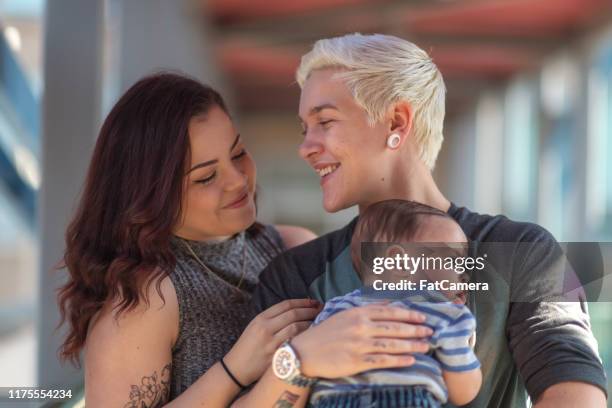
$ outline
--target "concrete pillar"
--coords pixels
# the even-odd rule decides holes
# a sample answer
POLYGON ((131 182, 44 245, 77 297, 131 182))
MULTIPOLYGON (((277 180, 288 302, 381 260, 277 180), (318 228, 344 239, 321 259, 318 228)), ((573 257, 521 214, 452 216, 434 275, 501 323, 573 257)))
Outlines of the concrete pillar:
POLYGON ((42 143, 42 180, 39 203, 40 229, 40 249, 39 304, 37 324, 38 332, 38 385, 47 388, 64 388, 82 383, 81 373, 68 364, 61 366, 56 354, 65 330, 53 331, 59 320, 55 290, 65 279, 65 271, 57 272, 52 270, 62 257, 64 249, 64 234, 66 226, 73 212, 84 178, 99 123, 101 70, 101 54, 103 27, 103 2, 75 0, 48 0, 46 8, 45 34, 44 81, 42 143))
POLYGON ((218 89, 228 99, 227 91, 217 67, 213 46, 212 32, 207 29, 203 6, 204 2, 191 0, 132 0, 128 1, 110 0, 109 12, 113 20, 109 22, 112 46, 117 48, 109 55, 116 59, 114 76, 118 86, 117 90, 120 94, 141 77, 159 70, 171 70, 187 74, 218 89))

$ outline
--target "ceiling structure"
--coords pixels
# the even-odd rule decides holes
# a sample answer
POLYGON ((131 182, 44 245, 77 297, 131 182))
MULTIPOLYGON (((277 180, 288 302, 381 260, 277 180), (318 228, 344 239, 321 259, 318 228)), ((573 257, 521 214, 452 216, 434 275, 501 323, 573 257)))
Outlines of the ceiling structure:
POLYGON ((392 34, 411 40, 428 51, 444 75, 447 84, 449 110, 464 103, 482 88, 505 80, 518 71, 527 70, 538 65, 543 58, 581 33, 594 28, 612 19, 612 1, 607 0, 314 0, 208 0, 206 14, 213 23, 216 32, 217 56, 235 92, 238 107, 249 110, 267 110, 282 109, 295 111, 299 91, 293 77, 300 57, 317 39, 351 32, 392 34))

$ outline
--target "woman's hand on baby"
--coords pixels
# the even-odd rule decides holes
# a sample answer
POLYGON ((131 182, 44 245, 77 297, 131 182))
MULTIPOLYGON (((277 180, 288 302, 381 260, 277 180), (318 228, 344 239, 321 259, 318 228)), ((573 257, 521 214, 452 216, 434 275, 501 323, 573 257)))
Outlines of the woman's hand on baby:
POLYGON ((245 385, 249 384, 259 379, 266 369, 270 366, 272 357, 277 348, 285 341, 294 337, 305 330, 311 325, 312 321, 321 310, 322 306, 320 302, 310 299, 294 299, 281 302, 269 308, 258 315, 250 322, 236 343, 225 357, 224 361, 240 382, 245 385))
POLYGON ((376 304, 349 309, 338 313, 316 326, 310 328, 294 338, 291 342, 300 356, 302 373, 307 376, 325 378, 335 378, 353 375, 365 370, 406 366, 413 364, 415 360, 411 354, 417 352, 426 352, 429 348, 428 343, 422 339, 432 334, 432 329, 421 325, 425 320, 425 316, 417 312, 397 307, 376 304))

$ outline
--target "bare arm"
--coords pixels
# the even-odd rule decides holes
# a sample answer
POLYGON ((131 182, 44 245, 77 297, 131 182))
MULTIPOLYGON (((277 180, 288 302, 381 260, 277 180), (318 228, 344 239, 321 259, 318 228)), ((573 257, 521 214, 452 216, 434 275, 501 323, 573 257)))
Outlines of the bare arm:
MULTIPOLYGON (((425 352, 429 346, 419 339, 431 335, 431 329, 420 325, 424 320, 424 316, 419 313, 401 308, 378 305, 369 305, 339 312, 321 323, 306 330, 291 340, 292 345, 300 357, 302 374, 309 377, 337 378, 354 374, 371 369, 406 366, 414 363, 413 352, 425 352)), ((303 407, 307 400, 309 389, 291 386, 276 378, 269 368, 262 378, 251 391, 236 402, 233 407, 303 407)))
POLYGON ((600 388, 587 383, 577 382, 562 382, 549 387, 542 394, 535 404, 533 408, 558 408, 584 406, 582 407, 606 408, 606 398, 603 392, 600 388))
POLYGON ((279 233, 284 244, 287 249, 303 244, 317 237, 313 232, 305 228, 296 226, 282 225, 276 225, 275 227, 279 233))
MULTIPOLYGON (((178 304, 175 291, 169 278, 162 280, 161 290, 166 302, 164 303, 152 284, 149 290, 150 307, 142 304, 135 309, 124 314, 116 322, 109 305, 92 324, 87 340, 85 359, 85 397, 88 408, 105 407, 132 407, 145 408, 166 406, 171 407, 227 407, 241 391, 218 362, 174 400, 168 403, 172 368, 172 348, 178 334, 178 304)), ((279 303, 257 316, 249 325, 236 344, 223 359, 241 383, 247 384, 259 378, 267 367, 272 353, 283 341, 299 333, 307 327, 320 309, 311 300, 292 300, 279 303)))
POLYGON ((472 370, 463 372, 454 372, 446 370, 443 370, 443 377, 448 389, 449 401, 453 404, 458 406, 465 405, 473 400, 478 393, 482 382, 482 376, 480 368, 477 368, 472 370))
POLYGON ((199 406, 206 396, 207 407, 226 407, 237 394, 239 390, 217 364, 213 367, 177 399, 168 404, 172 366, 171 350, 178 332, 178 305, 174 289, 169 278, 164 278, 161 289, 166 301, 165 305, 155 289, 155 284, 151 285, 149 290, 150 308, 142 304, 135 309, 124 314, 116 321, 109 306, 105 307, 93 323, 88 337, 85 355, 85 399, 88 407, 128 407, 199 406))
MULTIPOLYGON (((272 354, 280 344, 303 331, 310 325, 310 321, 316 316, 320 309, 318 302, 308 299, 294 299, 284 301, 271 307, 258 315, 249 324, 237 342, 223 359, 233 374, 243 384, 249 384, 260 378, 262 374, 270 365, 272 354)), ((173 402, 171 406, 183 406, 194 407, 198 406, 215 407, 228 407, 241 389, 232 381, 221 365, 217 363, 173 402), (212 375, 214 379, 221 378, 223 382, 210 380, 212 375)), ((293 394, 289 393, 276 398, 286 405, 273 405, 277 407, 292 407, 286 404, 293 401, 293 394)))
POLYGON ((271 369, 268 369, 253 390, 235 402, 232 406, 232 408, 268 407, 273 408, 303 408, 306 404, 310 390, 310 387, 299 387, 290 385, 279 379, 274 375, 271 369))

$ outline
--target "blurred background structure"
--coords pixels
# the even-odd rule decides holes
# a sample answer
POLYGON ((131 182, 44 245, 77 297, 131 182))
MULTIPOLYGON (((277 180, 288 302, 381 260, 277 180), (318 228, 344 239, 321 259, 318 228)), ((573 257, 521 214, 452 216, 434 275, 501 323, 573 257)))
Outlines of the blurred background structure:
MULTIPOLYGON (((299 89, 293 77, 301 55, 319 38, 355 32, 393 34, 414 42, 429 52, 443 73, 448 88, 445 139, 434 174, 444 193, 456 203, 484 213, 503 213, 514 219, 537 222, 551 231, 559 241, 612 241, 612 103, 612 2, 608 0, 103 0, 0 0, 0 247, 0 386, 78 387, 82 382, 81 372, 58 363, 56 356, 60 333, 52 333, 58 319, 54 291, 64 275, 50 272, 63 252, 63 232, 75 204, 100 123, 116 99, 136 79, 161 68, 183 71, 217 87, 229 102, 240 129, 255 157, 259 169, 260 211, 262 221, 303 225, 321 233, 340 227, 356 213, 353 209, 330 215, 321 210, 318 177, 296 155, 301 136, 297 115, 299 89)), ((608 374, 612 379, 612 304, 594 303, 590 305, 594 329, 608 374)))

